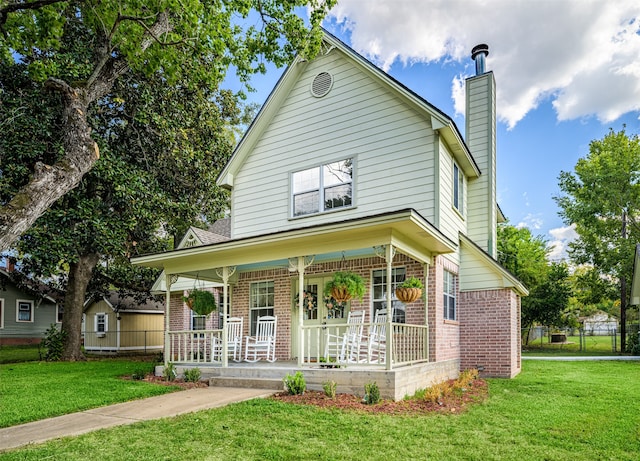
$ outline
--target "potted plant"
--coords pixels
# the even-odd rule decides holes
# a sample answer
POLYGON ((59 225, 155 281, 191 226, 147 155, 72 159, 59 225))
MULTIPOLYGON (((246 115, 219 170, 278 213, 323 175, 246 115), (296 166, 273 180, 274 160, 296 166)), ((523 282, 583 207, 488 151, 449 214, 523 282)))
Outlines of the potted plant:
POLYGON ((366 289, 364 279, 357 274, 350 271, 340 271, 335 273, 332 279, 325 286, 324 295, 333 297, 337 301, 342 303, 347 301, 354 297, 362 300, 366 289))
POLYGON ((187 296, 183 296, 183 299, 187 306, 197 314, 207 316, 217 308, 214 294, 208 291, 195 288, 189 292, 187 296))
POLYGON ((404 303, 410 303, 415 301, 421 297, 422 295, 423 284, 420 279, 414 277, 410 277, 397 286, 395 292, 397 299, 404 303))

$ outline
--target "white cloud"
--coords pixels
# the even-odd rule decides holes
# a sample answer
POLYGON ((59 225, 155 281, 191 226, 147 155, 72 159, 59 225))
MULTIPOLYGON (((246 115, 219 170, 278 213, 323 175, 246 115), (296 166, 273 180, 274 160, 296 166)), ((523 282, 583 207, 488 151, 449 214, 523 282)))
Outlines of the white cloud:
POLYGON ((535 214, 529 213, 514 227, 521 228, 527 228, 532 231, 536 231, 541 229, 544 223, 544 222, 540 214, 535 214))
MULTIPOLYGON (((498 82, 497 102, 500 119, 512 127, 545 98, 552 98, 559 121, 595 115, 603 122, 609 122, 630 111, 640 110, 640 3, 636 0, 563 0, 551 1, 513 0, 376 0, 340 0, 331 13, 334 19, 350 32, 352 46, 386 70, 397 60, 409 66, 412 62, 433 62, 451 59, 469 64, 469 74, 473 73, 470 51, 477 43, 487 43, 491 47, 486 67, 494 71, 498 82)), ((464 105, 459 76, 451 82, 456 112, 461 113, 464 105)))
POLYGON ((553 261, 559 261, 567 258, 567 251, 569 243, 578 238, 578 235, 575 230, 575 224, 574 225, 569 226, 548 230, 552 238, 549 243, 553 248, 549 255, 549 259, 553 261))

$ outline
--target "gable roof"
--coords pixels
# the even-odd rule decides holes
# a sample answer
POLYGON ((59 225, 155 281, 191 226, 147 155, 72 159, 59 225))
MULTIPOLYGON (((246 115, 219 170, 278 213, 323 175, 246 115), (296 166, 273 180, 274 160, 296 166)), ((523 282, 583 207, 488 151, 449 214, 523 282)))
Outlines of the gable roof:
POLYGON ((7 270, 7 268, 0 268, 0 288, 8 281, 12 283, 17 289, 40 299, 46 300, 52 303, 61 303, 64 299, 64 293, 41 282, 30 278, 19 271, 15 269, 11 270, 7 270))
MULTIPOLYGON (((454 121, 447 115, 410 89, 399 82, 352 49, 343 42, 325 30, 323 44, 320 53, 327 55, 335 49, 340 51, 362 70, 378 81, 390 88, 407 103, 413 106, 429 120, 434 130, 438 132, 453 154, 457 162, 469 178, 479 177, 481 173, 464 140, 454 121)), ((229 161, 218 177, 217 184, 222 187, 233 188, 234 178, 249 154, 281 106, 306 66, 307 62, 304 58, 297 56, 289 67, 284 72, 257 115, 240 141, 229 161)))
MULTIPOLYGON (((183 248, 204 245, 221 242, 222 241, 229 240, 229 236, 191 226, 186 233, 176 248, 183 248)), ((222 226, 218 227, 222 229, 222 226)))
POLYGON ((470 250, 474 256, 481 260, 483 264, 500 277, 504 288, 512 288, 521 296, 529 296, 529 291, 525 286, 518 278, 505 268, 489 254, 461 232, 459 235, 461 246, 467 250, 470 250))
POLYGON ((111 291, 103 296, 95 296, 88 299, 85 303, 84 310, 85 310, 94 303, 103 299, 111 309, 115 312, 142 313, 164 313, 164 303, 155 299, 146 298, 138 300, 134 296, 124 295, 116 291, 111 291))

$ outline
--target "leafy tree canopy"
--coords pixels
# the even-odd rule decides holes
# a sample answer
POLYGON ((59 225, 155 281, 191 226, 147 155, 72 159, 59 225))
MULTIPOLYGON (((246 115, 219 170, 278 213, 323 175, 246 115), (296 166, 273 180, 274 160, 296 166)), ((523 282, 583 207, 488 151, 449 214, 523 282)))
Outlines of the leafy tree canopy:
MULTIPOLYGON (((100 157, 100 147, 87 116, 102 98, 108 97, 115 83, 130 72, 148 77, 153 76, 168 85, 178 84, 193 91, 206 87, 217 88, 229 68, 233 67, 241 80, 247 82, 252 73, 265 71, 265 59, 280 65, 287 63, 296 52, 312 56, 319 47, 321 35, 320 23, 335 0, 225 0, 206 2, 195 0, 176 1, 52 0, 26 1, 0 0, 0 65, 12 65, 17 57, 25 67, 13 70, 23 78, 54 93, 56 97, 42 96, 42 102, 47 105, 55 98, 60 105, 58 114, 46 110, 46 116, 58 119, 58 128, 45 137, 29 143, 30 163, 23 162, 16 174, 28 172, 27 181, 10 189, 4 188, 0 211, 0 250, 6 250, 51 204, 75 187, 100 157), (310 7, 309 29, 295 12, 301 5, 310 7)), ((3 113, 2 121, 26 115, 19 106, 3 113)), ((10 169, 2 152, 0 170, 10 169)), ((19 149, 21 145, 4 145, 3 149, 19 149)), ((2 87, 5 82, 0 82, 0 98, 5 97, 2 87)), ((47 122, 29 114, 38 124, 47 122)))

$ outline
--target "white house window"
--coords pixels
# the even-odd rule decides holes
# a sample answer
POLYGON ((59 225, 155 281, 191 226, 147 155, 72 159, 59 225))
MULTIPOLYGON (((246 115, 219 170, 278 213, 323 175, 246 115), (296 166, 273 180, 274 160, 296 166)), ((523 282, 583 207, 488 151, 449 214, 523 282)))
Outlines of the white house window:
POLYGON ((62 323, 64 310, 63 306, 59 305, 58 304, 56 309, 57 315, 57 323, 62 323))
POLYGON ((323 212, 352 206, 353 189, 352 185, 353 165, 353 158, 335 162, 292 173, 292 208, 294 217, 323 212))
POLYGON ((106 314, 107 313, 96 313, 94 319, 94 329, 96 333, 106 333, 108 330, 108 318, 106 314))
POLYGON ((274 281, 251 282, 250 291, 250 334, 254 336, 258 317, 274 315, 274 301, 275 297, 274 292, 274 281))
MULTIPOLYGON (((374 270, 372 276, 373 308, 374 318, 375 314, 378 310, 386 308, 386 269, 374 270)), ((392 294, 391 296, 394 315, 393 322, 398 323, 405 323, 406 319, 405 314, 405 305, 395 297, 395 288, 406 279, 406 268, 402 267, 392 268, 392 294)))
POLYGON ((449 320, 456 320, 457 316, 456 309, 456 292, 457 276, 450 272, 445 270, 443 276, 444 274, 443 294, 444 292, 444 319, 449 320))
POLYGON ((4 299, 0 299, 0 329, 3 329, 4 327, 4 299))
POLYGON ((33 301, 21 300, 17 300, 17 311, 16 322, 34 322, 33 307, 33 301))
POLYGON ((463 207, 464 185, 464 175, 456 163, 454 163, 453 168, 453 204, 456 209, 461 213, 463 213, 463 207))

